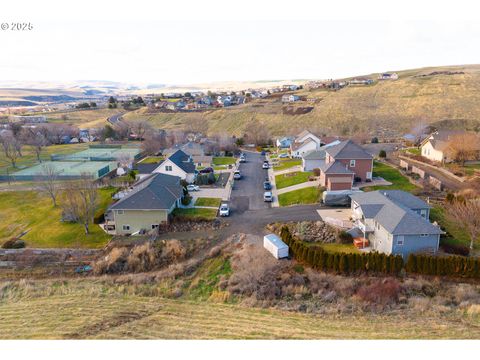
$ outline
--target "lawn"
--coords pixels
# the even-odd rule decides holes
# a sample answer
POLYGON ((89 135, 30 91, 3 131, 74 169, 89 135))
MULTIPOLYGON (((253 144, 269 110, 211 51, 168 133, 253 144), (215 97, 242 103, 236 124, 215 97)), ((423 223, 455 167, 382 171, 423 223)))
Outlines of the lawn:
POLYGON ((145 164, 157 163, 165 159, 161 156, 148 156, 140 161, 140 163, 145 164))
POLYGON ((313 172, 295 172, 291 173, 283 174, 275 176, 275 180, 277 189, 280 189, 288 187, 294 185, 306 182, 308 181, 309 177, 313 175, 313 172))
MULTIPOLYGON (((18 158, 16 168, 12 167, 10 162, 5 156, 4 152, 0 150, 0 174, 7 174, 7 168, 10 174, 15 172, 21 169, 34 165, 38 163, 35 152, 31 146, 23 146, 22 149, 22 157, 18 158)), ((83 144, 76 144, 54 145, 49 146, 44 148, 41 154, 40 158, 43 160, 50 160, 50 156, 53 154, 69 154, 87 149, 89 144, 81 143, 83 144)))
POLYGON ((448 244, 461 244, 466 246, 470 245, 469 237, 466 231, 462 227, 458 225, 454 222, 450 221, 446 216, 444 207, 436 205, 431 208, 430 213, 430 219, 432 222, 436 220, 438 224, 440 224, 442 228, 446 230, 448 236, 442 236, 441 241, 448 244))
MULTIPOLYGON (((18 235, 24 231, 29 232, 21 238, 27 242, 27 247, 50 248, 82 247, 89 248, 96 248, 103 247, 110 238, 97 224, 90 225, 91 234, 85 235, 82 224, 65 223, 61 222, 61 207, 53 208, 51 200, 42 194, 34 191, 13 191, 0 193, 0 242, 2 243, 12 237, 18 235)), ((111 201, 111 196, 115 190, 114 188, 99 189, 99 203, 97 215, 104 213, 111 201)))
POLYGON ((285 170, 295 166, 297 166, 302 164, 302 160, 300 159, 280 159, 280 161, 278 165, 274 166, 274 170, 277 171, 285 170))
POLYGON ((352 244, 338 244, 334 243, 324 244, 318 244, 314 243, 314 245, 317 245, 322 247, 325 251, 333 253, 348 253, 346 254, 353 253, 359 253, 359 250, 352 244))
POLYGON ((229 165, 234 164, 236 163, 236 159, 233 157, 214 157, 213 160, 213 165, 229 165))
POLYGON ((414 155, 419 155, 417 156, 421 155, 421 149, 416 147, 412 147, 414 148, 408 148, 406 151, 411 154, 414 155))
POLYGON ((287 206, 292 205, 307 204, 318 203, 320 198, 321 192, 317 187, 313 186, 314 187, 309 187, 281 194, 278 197, 278 199, 280 206, 287 206))
POLYGON ((204 197, 200 197, 196 199, 195 206, 202 206, 215 207, 219 207, 221 202, 221 199, 219 198, 212 198, 204 197))
POLYGON ((212 220, 216 217, 217 213, 217 209, 203 208, 178 208, 174 210, 173 215, 179 217, 181 217, 189 219, 207 219, 212 220))
POLYGON ((384 163, 374 161, 373 174, 374 177, 379 176, 393 184, 389 186, 376 186, 366 187, 362 189, 365 191, 371 191, 384 189, 388 189, 392 190, 395 189, 410 192, 418 191, 418 187, 411 183, 409 181, 407 177, 401 174, 401 172, 397 169, 384 163))

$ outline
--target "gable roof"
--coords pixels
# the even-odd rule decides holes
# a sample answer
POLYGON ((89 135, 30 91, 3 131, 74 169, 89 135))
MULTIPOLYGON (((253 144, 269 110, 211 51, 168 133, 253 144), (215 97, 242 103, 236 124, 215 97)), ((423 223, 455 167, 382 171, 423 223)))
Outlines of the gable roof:
POLYGON ((326 151, 329 155, 335 159, 373 159, 373 156, 367 152, 360 146, 355 143, 351 140, 341 141, 339 144, 327 148, 326 151))
POLYGON ((343 174, 354 175, 354 172, 349 169, 342 163, 338 161, 334 161, 323 165, 320 170, 326 174, 343 174))
POLYGON ((185 172, 188 173, 194 173, 195 171, 195 165, 194 163, 190 161, 190 156, 181 150, 178 150, 167 158, 185 172))
POLYGON ((295 142, 291 144, 291 147, 293 151, 297 150, 311 142, 316 143, 313 139, 309 138, 302 142, 295 142))
POLYGON ((409 235, 428 234, 441 234, 443 233, 439 227, 432 224, 411 209, 416 209, 429 208, 429 205, 422 200, 406 192, 398 190, 381 190, 365 193, 356 193, 349 196, 360 206, 365 217, 370 218, 375 220, 391 234, 409 235))
POLYGON ((306 153, 302 156, 304 160, 323 160, 326 158, 326 154, 325 149, 321 149, 319 150, 313 150, 306 153))
POLYGON ((139 174, 151 174, 163 161, 162 159, 162 161, 155 163, 140 163, 136 164, 135 169, 136 170, 137 170, 139 174))
POLYGON ((182 197, 183 193, 183 188, 180 183, 180 177, 157 173, 146 178, 135 185, 133 190, 117 202, 109 207, 109 209, 122 210, 168 210, 174 205, 176 201, 182 197))

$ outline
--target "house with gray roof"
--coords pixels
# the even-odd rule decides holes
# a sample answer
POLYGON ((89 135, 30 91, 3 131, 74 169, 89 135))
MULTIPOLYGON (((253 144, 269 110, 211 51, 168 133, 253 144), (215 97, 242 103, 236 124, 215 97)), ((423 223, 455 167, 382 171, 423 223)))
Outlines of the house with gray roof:
POLYGON ((320 184, 330 190, 350 190, 354 181, 361 182, 369 181, 372 179, 373 167, 373 156, 367 152, 359 145, 350 140, 336 142, 336 145, 325 147, 325 164, 320 167, 320 184))
POLYGON ((326 152, 326 148, 339 144, 341 142, 338 140, 334 140, 322 146, 317 150, 312 150, 302 155, 302 165, 303 171, 311 171, 314 169, 320 169, 325 166, 326 152))
POLYGON ((196 177, 196 168, 195 164, 192 160, 192 157, 181 150, 177 150, 176 152, 172 154, 155 168, 152 172, 155 173, 160 173, 168 175, 177 176, 189 183, 193 183, 196 177))
POLYGON ((155 230, 161 224, 168 223, 168 217, 176 207, 178 207, 183 196, 183 187, 180 182, 180 177, 156 173, 145 178, 139 182, 118 201, 109 207, 105 215, 105 229, 111 233, 118 235, 129 235, 138 233, 142 231, 148 231, 155 230))
POLYGON ((357 230, 361 233, 363 238, 368 240, 373 250, 388 254, 400 255, 405 259, 412 253, 425 253, 434 254, 438 251, 440 236, 443 232, 438 225, 429 222, 430 206, 422 200, 409 193, 399 190, 381 190, 370 192, 350 194, 352 200, 351 204, 352 216, 357 230))

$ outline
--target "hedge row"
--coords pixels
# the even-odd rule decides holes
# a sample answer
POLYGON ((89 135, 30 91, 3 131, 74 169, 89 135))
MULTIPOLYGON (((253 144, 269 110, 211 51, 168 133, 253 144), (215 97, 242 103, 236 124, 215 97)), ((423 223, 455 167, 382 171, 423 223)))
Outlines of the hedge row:
POLYGON ((404 269, 407 273, 424 275, 443 276, 474 278, 480 278, 480 258, 455 256, 441 257, 411 254, 405 265, 401 256, 388 255, 376 252, 372 252, 360 254, 330 253, 318 246, 308 246, 302 241, 292 236, 287 226, 283 226, 280 235, 283 241, 289 246, 290 254, 296 259, 306 263, 316 269, 326 271, 333 271, 346 274, 355 273, 380 273, 397 275, 404 269))
POLYGON ((411 254, 408 258, 405 268, 408 273, 413 273, 427 275, 461 277, 474 278, 480 278, 480 259, 471 257, 450 256, 448 257, 437 257, 425 255, 417 255, 411 254))
POLYGON ((376 252, 360 254, 354 253, 349 254, 343 253, 331 253, 318 246, 308 246, 300 240, 292 236, 288 228, 285 225, 281 230, 281 239, 289 246, 290 252, 297 260, 304 262, 319 270, 348 274, 353 273, 380 273, 396 275, 403 269, 403 260, 401 256, 388 255, 376 252))

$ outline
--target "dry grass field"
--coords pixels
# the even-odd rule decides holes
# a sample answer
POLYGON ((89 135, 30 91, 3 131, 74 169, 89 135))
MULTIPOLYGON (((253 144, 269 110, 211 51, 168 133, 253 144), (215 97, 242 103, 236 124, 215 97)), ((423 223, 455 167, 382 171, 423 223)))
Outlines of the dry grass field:
POLYGON ((67 339, 71 338, 100 339, 366 339, 456 339, 478 339, 480 335, 478 317, 465 314, 424 316, 395 313, 384 315, 313 315, 269 309, 250 308, 240 305, 170 299, 157 296, 153 288, 143 287, 143 294, 130 293, 131 285, 107 285, 100 280, 69 280, 65 281, 20 281, 20 284, 0 283, 0 334, 2 339, 67 339))
MULTIPOLYGON (((241 136, 251 122, 260 122, 270 129, 274 136, 297 131, 306 127, 344 135, 351 135, 359 132, 400 133, 411 131, 413 127, 433 123, 442 122, 471 127, 479 126, 480 109, 477 105, 480 98, 480 65, 474 65, 450 67, 426 68, 398 72, 400 78, 396 81, 377 82, 369 86, 350 86, 338 91, 315 90, 311 91, 303 90, 298 92, 315 102, 300 102, 294 106, 314 106, 313 111, 302 115, 287 115, 283 113, 283 106, 278 98, 256 100, 247 104, 228 108, 209 111, 204 113, 209 133, 226 132, 241 136), (429 74, 435 71, 447 71, 464 72, 464 74, 419 76, 429 74)), ((200 115, 196 113, 166 113, 148 114, 145 108, 126 115, 130 119, 147 118, 156 126, 169 129, 187 127, 190 119, 200 115)), ((371 77, 376 80, 378 74, 372 74, 371 77)))
POLYGON ((75 125, 81 128, 87 128, 102 127, 107 124, 107 118, 122 111, 119 109, 113 109, 103 108, 101 109, 84 110, 72 111, 61 111, 47 114, 47 120, 52 123, 63 123, 75 125))

